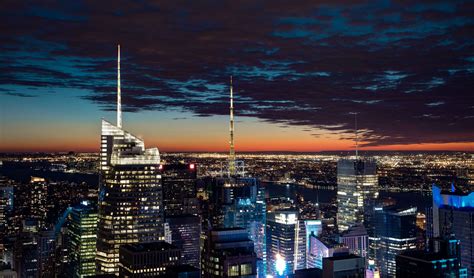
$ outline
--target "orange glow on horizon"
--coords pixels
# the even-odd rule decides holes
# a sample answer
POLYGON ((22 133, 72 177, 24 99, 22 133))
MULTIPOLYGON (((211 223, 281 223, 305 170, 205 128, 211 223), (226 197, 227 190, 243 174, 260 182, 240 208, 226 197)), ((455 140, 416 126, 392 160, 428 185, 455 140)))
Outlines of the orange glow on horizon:
MULTIPOLYGON (((262 152, 280 151, 309 152, 332 151, 350 151, 354 150, 353 142, 349 140, 319 139, 307 140, 303 139, 283 140, 260 141, 242 138, 240 143, 236 143, 236 152, 262 152)), ((82 140, 80 144, 76 142, 57 142, 51 141, 46 144, 43 142, 36 142, 16 144, 15 142, 0 145, 0 152, 65 152, 69 151, 82 152, 99 152, 99 140, 92 140, 82 140)), ((364 151, 465 151, 470 152, 474 151, 474 142, 467 142, 463 143, 431 143, 398 145, 386 145, 366 147, 360 147, 359 150, 364 151)), ((158 147, 161 152, 227 152, 229 147, 226 143, 206 142, 202 141, 191 144, 184 145, 180 142, 173 143, 172 140, 164 142, 150 140, 145 142, 147 147, 158 147)))

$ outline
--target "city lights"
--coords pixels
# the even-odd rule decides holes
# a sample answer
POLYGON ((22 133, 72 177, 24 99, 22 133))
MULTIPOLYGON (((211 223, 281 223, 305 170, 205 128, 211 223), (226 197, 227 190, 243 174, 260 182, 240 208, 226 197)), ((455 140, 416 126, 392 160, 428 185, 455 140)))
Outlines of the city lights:
POLYGON ((472 1, 350 1, 188 1, 185 6, 173 1, 5 1, 2 5, 2 43, 0 47, 0 100, 0 277, 185 277, 202 278, 243 277, 247 278, 382 277, 474 277, 474 129, 474 97, 472 91, 474 76, 474 6, 472 1))
POLYGON ((285 259, 279 254, 277 254, 276 257, 275 261, 275 265, 278 275, 283 275, 286 269, 287 265, 285 259))

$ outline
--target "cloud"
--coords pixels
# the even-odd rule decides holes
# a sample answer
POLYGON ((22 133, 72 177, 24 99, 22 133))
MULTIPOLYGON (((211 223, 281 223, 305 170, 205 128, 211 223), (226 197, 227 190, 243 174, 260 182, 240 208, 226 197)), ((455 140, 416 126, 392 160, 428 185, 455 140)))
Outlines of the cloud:
POLYGON ((6 92, 2 94, 6 95, 19 97, 26 98, 37 97, 37 96, 29 94, 22 93, 16 92, 6 92))
POLYGON ((3 29, 0 50, 0 84, 34 87, 58 87, 87 89, 93 93, 81 97, 96 104, 105 110, 113 110, 115 102, 115 45, 122 44, 122 77, 124 110, 132 112, 175 109, 191 112, 200 117, 228 114, 228 75, 234 75, 237 115, 251 116, 272 123, 301 126, 305 129, 316 128, 350 138, 354 120, 350 112, 359 112, 358 122, 367 145, 406 144, 421 142, 471 142, 474 136, 471 126, 472 105, 474 101, 472 93, 474 68, 474 32, 473 5, 468 1, 435 3, 337 1, 244 1, 203 1, 181 4, 174 1, 149 2, 79 1, 73 5, 57 3, 28 5, 15 1, 7 2, 0 13, 8 25, 3 29))

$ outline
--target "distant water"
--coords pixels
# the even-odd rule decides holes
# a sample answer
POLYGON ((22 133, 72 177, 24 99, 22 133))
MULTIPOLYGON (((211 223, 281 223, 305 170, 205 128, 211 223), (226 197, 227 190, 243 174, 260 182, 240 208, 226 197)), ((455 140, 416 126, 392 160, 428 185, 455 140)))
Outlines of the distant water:
POLYGON ((12 162, 4 162, 2 167, 0 167, 0 174, 4 175, 11 179, 15 180, 22 183, 28 183, 31 176, 36 176, 45 178, 52 181, 66 181, 71 182, 80 183, 84 182, 92 187, 98 187, 99 178, 97 174, 71 173, 58 172, 39 170, 35 170, 31 168, 32 164, 12 162))
MULTIPOLYGON (((311 189, 292 184, 288 186, 282 184, 278 184, 269 182, 265 184, 268 197, 288 197, 295 200, 296 194, 301 194, 304 198, 304 199, 312 202, 329 203, 336 199, 337 194, 336 190, 320 189, 311 189)), ((379 195, 383 198, 390 197, 395 199, 400 205, 413 205, 418 207, 418 211, 424 212, 426 208, 432 206, 432 196, 419 192, 388 192, 382 191, 379 195)))
MULTIPOLYGON (((84 182, 90 186, 96 188, 98 187, 98 175, 90 174, 53 172, 49 171, 33 170, 26 164, 11 162, 6 162, 0 169, 0 173, 12 179, 22 182, 29 182, 30 176, 40 176, 55 181, 66 181, 79 183, 84 182)), ((322 189, 311 189, 292 184, 288 185, 265 182, 268 197, 287 197, 295 199, 297 193, 302 195, 305 199, 313 202, 330 203, 336 199, 336 190, 322 189)), ((432 199, 431 195, 423 194, 420 192, 402 192, 398 193, 390 192, 381 192, 380 197, 390 197, 396 199, 400 204, 407 205, 413 205, 417 206, 419 211, 423 211, 432 205, 432 199)))

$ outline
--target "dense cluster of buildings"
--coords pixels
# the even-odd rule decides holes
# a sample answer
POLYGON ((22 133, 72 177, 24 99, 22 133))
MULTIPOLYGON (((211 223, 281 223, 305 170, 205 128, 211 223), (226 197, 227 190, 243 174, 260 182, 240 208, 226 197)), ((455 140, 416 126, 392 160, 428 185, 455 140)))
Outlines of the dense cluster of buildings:
POLYGON ((357 156, 339 160, 337 164, 337 196, 334 204, 337 208, 336 214, 318 204, 310 209, 300 200, 268 200, 263 182, 245 172, 242 162, 236 160, 233 145, 233 110, 231 86, 231 149, 227 164, 217 175, 199 180, 198 166, 195 162, 162 163, 158 148, 146 149, 143 140, 123 129, 120 104, 120 82, 119 78, 117 124, 103 120, 99 161, 100 180, 98 190, 94 191, 85 190, 58 203, 49 202, 51 197, 58 196, 57 187, 42 177, 32 177, 22 190, 6 178, 0 178, 0 277, 268 277, 428 277, 472 277, 474 269, 474 193, 451 186, 451 190, 443 190, 435 184, 432 188, 433 206, 426 211, 420 212, 416 206, 381 198, 376 160, 357 156), (426 221, 419 223, 421 212, 426 216, 426 221))

